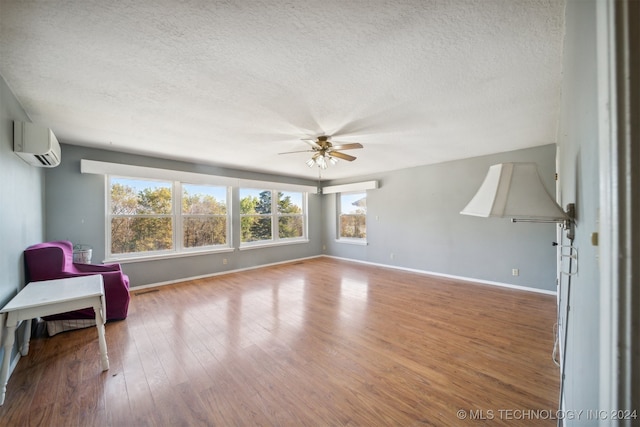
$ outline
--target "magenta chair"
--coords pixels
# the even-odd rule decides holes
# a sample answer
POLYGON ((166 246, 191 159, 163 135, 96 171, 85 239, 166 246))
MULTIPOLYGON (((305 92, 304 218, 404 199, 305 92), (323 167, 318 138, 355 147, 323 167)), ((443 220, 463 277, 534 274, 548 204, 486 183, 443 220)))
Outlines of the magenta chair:
MULTIPOLYGON (((40 281, 98 274, 102 275, 104 284, 106 308, 106 321, 125 319, 127 316, 130 297, 129 292, 129 277, 122 272, 119 264, 110 264, 102 265, 73 263, 73 244, 68 241, 56 241, 37 244, 29 247, 24 252, 27 281, 40 281)), ((92 308, 45 317, 44 320, 96 319, 92 308)))

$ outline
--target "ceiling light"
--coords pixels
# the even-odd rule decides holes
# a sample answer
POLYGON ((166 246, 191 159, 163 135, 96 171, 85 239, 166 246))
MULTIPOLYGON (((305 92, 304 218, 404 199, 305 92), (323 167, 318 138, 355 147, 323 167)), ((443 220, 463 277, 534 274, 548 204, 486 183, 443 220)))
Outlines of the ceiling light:
POLYGON ((322 170, 326 169, 331 165, 336 165, 341 160, 352 162, 357 159, 355 156, 341 152, 344 150, 363 149, 362 143, 352 142, 340 142, 335 145, 329 140, 331 136, 321 135, 314 139, 303 139, 311 148, 307 150, 300 150, 278 153, 281 154, 287 154, 305 152, 313 152, 312 157, 305 162, 310 167, 316 165, 322 170))
POLYGON ((316 162, 321 169, 327 169, 328 165, 324 156, 318 156, 316 160, 316 162))
POLYGON ((504 163, 491 166, 482 184, 476 194, 460 213, 466 215, 485 217, 511 218, 513 222, 563 223, 569 239, 573 239, 573 221, 575 214, 575 208, 573 204, 569 204, 565 213, 546 190, 537 170, 537 165, 533 163, 504 163))

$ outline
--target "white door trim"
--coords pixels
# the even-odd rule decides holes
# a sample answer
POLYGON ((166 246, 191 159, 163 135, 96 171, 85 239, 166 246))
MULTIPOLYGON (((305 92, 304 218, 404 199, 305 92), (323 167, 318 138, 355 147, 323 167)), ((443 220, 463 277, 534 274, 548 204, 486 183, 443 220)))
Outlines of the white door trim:
MULTIPOLYGON (((601 266, 600 271, 600 398, 601 410, 640 410, 640 288, 638 280, 640 276, 640 222, 633 220, 640 210, 640 144, 638 127, 640 123, 640 78, 637 59, 640 55, 640 31, 637 24, 640 19, 640 3, 633 0, 609 0, 597 2, 598 36, 598 63, 600 188, 600 219, 599 242, 601 266)), ((636 420, 614 421, 610 419, 602 423, 631 426, 636 420)))

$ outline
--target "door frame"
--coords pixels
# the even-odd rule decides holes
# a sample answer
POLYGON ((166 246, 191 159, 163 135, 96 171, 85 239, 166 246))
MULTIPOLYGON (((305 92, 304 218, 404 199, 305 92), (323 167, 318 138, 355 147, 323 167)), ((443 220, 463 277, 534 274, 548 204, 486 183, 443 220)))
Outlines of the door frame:
MULTIPOLYGON (((597 1, 599 138, 600 200, 600 228, 598 236, 601 263, 600 276, 600 399, 601 410, 640 410, 640 280, 640 223, 634 220, 640 212, 640 89, 640 31, 637 24, 640 20, 640 2, 632 0, 597 1)), ((615 424, 631 426, 634 420, 626 420, 615 424)), ((610 419, 604 422, 614 425, 614 421, 610 419)))

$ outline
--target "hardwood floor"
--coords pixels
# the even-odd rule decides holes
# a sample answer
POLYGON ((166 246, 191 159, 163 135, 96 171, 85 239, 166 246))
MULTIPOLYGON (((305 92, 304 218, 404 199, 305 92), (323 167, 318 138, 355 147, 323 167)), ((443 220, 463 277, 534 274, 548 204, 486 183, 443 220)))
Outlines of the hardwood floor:
POLYGON ((556 297, 420 275, 326 258, 309 260, 133 292, 128 319, 105 326, 111 369, 101 373, 96 328, 66 332, 53 337, 35 336, 28 356, 22 358, 9 381, 5 405, 0 408, 0 425, 104 426, 257 426, 449 426, 500 425, 511 426, 554 425, 558 394, 558 370, 551 359, 556 297))

